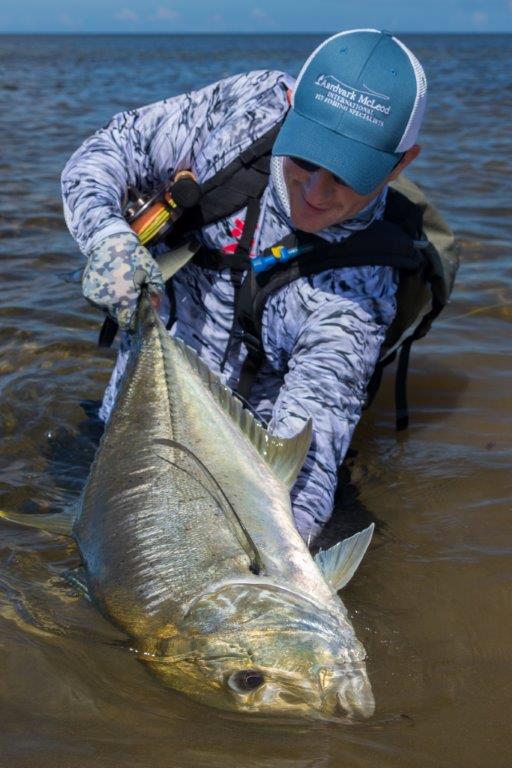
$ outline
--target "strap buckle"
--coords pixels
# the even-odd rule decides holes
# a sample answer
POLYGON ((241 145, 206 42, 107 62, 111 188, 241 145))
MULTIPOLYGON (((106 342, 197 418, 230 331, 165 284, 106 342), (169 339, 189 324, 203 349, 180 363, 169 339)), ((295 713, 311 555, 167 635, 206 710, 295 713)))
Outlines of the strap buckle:
POLYGON ((414 239, 413 241, 413 245, 415 249, 420 250, 425 250, 429 245, 429 241, 425 234, 423 232, 421 236, 419 239, 414 239))

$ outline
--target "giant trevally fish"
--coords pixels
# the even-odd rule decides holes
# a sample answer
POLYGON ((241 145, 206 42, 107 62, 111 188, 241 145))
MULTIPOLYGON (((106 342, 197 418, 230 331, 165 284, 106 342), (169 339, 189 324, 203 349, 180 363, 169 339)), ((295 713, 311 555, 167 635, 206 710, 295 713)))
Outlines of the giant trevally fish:
MULTIPOLYGON (((365 666, 365 654, 337 592, 353 575, 370 541, 373 526, 313 558, 294 525, 289 492, 303 463, 311 438, 311 423, 293 438, 272 437, 186 345, 170 337, 146 293, 142 295, 128 364, 114 409, 104 432, 78 506, 72 530, 82 556, 89 595, 107 617, 133 637, 138 654, 166 684, 200 702, 227 710, 266 714, 344 717, 371 716, 375 704, 365 666)), ((65 515, 54 515, 53 528, 66 532, 65 515)))

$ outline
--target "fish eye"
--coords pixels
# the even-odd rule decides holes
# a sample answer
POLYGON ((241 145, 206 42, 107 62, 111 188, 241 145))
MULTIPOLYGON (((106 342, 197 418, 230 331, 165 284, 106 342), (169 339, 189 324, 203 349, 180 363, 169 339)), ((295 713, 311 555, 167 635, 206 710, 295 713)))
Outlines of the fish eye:
POLYGON ((229 687, 235 691, 241 693, 246 693, 254 690, 261 686, 265 680, 264 674, 256 670, 241 670, 232 674, 229 679, 228 682, 229 687))

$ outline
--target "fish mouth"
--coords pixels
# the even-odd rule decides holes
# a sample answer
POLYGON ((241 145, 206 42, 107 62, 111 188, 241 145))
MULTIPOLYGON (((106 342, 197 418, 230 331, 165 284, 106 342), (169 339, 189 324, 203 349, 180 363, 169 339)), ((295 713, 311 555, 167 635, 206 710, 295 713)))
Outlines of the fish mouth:
MULTIPOLYGON (((271 684, 265 687, 261 692, 257 691, 248 700, 241 696, 236 697, 236 710, 255 717, 269 715, 287 718, 325 719, 350 724, 366 720, 373 716, 375 709, 375 702, 370 683, 364 670, 360 672, 355 672, 338 683, 337 689, 324 697, 315 685, 294 685, 292 680, 287 681, 289 685, 271 684)), ((281 669, 278 674, 282 681, 283 674, 281 669)))
POLYGON ((347 674, 340 680, 336 692, 336 700, 338 712, 349 719, 368 719, 375 713, 375 701, 370 683, 365 669, 357 669, 359 670, 347 674))

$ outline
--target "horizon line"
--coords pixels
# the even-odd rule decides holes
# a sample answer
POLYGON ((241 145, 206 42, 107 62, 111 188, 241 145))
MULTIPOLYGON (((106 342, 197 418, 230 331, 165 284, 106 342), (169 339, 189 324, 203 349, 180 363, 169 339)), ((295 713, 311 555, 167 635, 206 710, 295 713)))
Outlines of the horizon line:
MULTIPOLYGON (((78 30, 56 31, 16 31, 10 30, 6 31, 0 30, 0 36, 21 35, 41 36, 45 35, 60 36, 125 36, 129 37, 144 36, 193 35, 197 36, 248 35, 270 36, 279 35, 301 35, 305 36, 324 35, 330 35, 333 31, 320 31, 316 32, 306 31, 236 31, 216 32, 194 31, 167 31, 163 32, 153 31, 82 31, 78 30)), ((454 30, 450 31, 430 30, 396 30, 392 34, 409 34, 442 35, 448 36, 453 35, 512 35, 512 31, 494 30, 454 30)))

